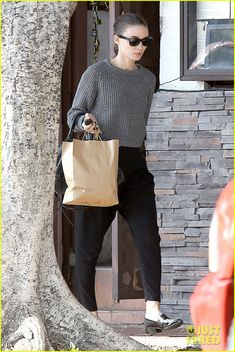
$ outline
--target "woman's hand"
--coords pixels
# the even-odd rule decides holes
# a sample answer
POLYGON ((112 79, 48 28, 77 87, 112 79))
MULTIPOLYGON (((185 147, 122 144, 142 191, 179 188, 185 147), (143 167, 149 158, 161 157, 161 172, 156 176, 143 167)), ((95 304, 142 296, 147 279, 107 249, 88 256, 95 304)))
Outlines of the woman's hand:
POLYGON ((95 133, 98 128, 98 124, 96 119, 92 114, 88 113, 86 113, 84 119, 83 123, 82 124, 82 128, 87 132, 91 133, 95 133), (89 120, 93 121, 88 125, 84 122, 88 120, 89 120))

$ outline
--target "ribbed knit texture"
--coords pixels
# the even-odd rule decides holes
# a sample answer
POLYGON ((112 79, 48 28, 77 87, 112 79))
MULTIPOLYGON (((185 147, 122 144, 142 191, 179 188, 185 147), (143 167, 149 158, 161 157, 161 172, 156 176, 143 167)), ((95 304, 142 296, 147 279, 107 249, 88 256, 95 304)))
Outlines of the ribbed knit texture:
MULTIPOLYGON (((147 120, 149 115, 151 104, 156 82, 156 79, 153 73, 140 65, 137 65, 138 70, 132 71, 125 70, 118 68, 110 63, 109 59, 105 59, 88 67, 82 76, 77 89, 71 109, 68 112, 68 123, 71 127, 71 122, 75 115, 82 112, 93 114, 96 118, 102 131, 102 140, 119 139, 120 146, 137 147, 141 146, 145 137, 147 120)), ((78 121, 77 129, 81 130, 82 115, 78 121)))

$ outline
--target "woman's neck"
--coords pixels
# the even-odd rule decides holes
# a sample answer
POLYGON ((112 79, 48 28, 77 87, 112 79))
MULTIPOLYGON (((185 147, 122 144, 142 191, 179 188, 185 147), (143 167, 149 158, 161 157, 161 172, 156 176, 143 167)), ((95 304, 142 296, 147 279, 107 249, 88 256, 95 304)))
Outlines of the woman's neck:
POLYGON ((121 69, 130 71, 134 71, 138 69, 138 68, 134 61, 126 59, 126 60, 123 59, 117 56, 109 61, 115 66, 121 69))

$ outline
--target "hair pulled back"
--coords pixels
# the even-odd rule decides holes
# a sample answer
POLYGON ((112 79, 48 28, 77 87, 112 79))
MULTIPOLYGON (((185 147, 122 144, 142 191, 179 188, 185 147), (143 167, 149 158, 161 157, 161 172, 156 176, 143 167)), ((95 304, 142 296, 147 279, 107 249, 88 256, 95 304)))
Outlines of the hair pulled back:
MULTIPOLYGON (((132 13, 128 13, 121 15, 116 19, 113 27, 114 29, 114 34, 123 35, 123 34, 127 28, 131 26, 142 25, 148 28, 147 22, 140 16, 138 14, 132 13)), ((116 56, 118 53, 118 45, 116 44, 114 44, 114 52, 116 56)))

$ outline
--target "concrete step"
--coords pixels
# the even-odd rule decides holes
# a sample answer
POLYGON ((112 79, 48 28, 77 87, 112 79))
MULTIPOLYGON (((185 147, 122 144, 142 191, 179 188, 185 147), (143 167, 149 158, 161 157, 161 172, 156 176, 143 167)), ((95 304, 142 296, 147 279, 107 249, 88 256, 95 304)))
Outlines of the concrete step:
POLYGON ((199 344, 193 344, 187 337, 186 326, 182 326, 178 328, 171 330, 166 330, 153 336, 149 336, 145 334, 144 324, 111 324, 112 327, 123 335, 128 336, 152 349, 157 350, 165 351, 192 350, 200 351, 201 349, 199 344))
POLYGON ((192 350, 197 351, 201 351, 201 349, 200 345, 196 344, 192 344, 188 343, 187 338, 188 337, 174 337, 154 336, 130 336, 130 337, 154 350, 161 351, 187 351, 192 350))

